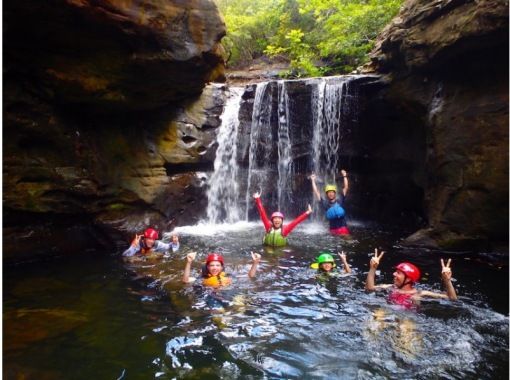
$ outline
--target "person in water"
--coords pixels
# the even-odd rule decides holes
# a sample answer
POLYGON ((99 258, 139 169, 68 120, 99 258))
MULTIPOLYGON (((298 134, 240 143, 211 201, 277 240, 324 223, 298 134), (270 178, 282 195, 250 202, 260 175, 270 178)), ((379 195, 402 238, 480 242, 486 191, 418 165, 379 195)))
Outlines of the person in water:
MULTIPOLYGON (((231 278, 226 275, 224 271, 224 260, 223 256, 217 253, 212 253, 207 256, 205 264, 202 268, 202 273, 203 285, 214 287, 221 287, 230 285, 232 281, 231 278)), ((195 281, 195 278, 190 277, 191 265, 196 256, 196 252, 187 253, 186 260, 182 281, 185 283, 190 283, 195 281)), ((260 254, 251 252, 252 260, 252 264, 247 276, 251 278, 255 277, 257 268, 261 258, 260 254)))
POLYGON ((159 236, 158 231, 152 228, 147 228, 142 235, 136 234, 129 248, 123 252, 122 256, 131 260, 135 259, 155 258, 164 256, 163 254, 172 249, 172 243, 165 243, 159 240, 157 240, 159 236))
MULTIPOLYGON (((317 257, 315 262, 311 264, 311 268, 317 269, 319 274, 330 274, 334 273, 334 268, 336 268, 336 264, 334 258, 330 253, 326 252, 320 252, 319 256, 317 257)), ((351 269, 347 261, 346 255, 343 251, 338 254, 343 263, 344 271, 347 274, 351 273, 351 269)))
POLYGON ((379 254, 376 248, 374 255, 370 261, 370 268, 367 276, 365 288, 368 292, 383 289, 389 289, 391 290, 388 298, 389 302, 409 308, 413 307, 422 297, 447 298, 451 300, 456 300, 457 296, 451 280, 452 275, 450 258, 446 264, 441 258, 442 273, 441 274, 444 285, 446 289, 446 294, 433 292, 424 290, 416 290, 415 283, 419 281, 421 275, 418 267, 408 262, 403 262, 397 265, 393 274, 393 284, 387 284, 375 285, 375 273, 380 261, 384 254, 384 251, 379 254))
POLYGON ((283 224, 284 216, 280 211, 272 212, 271 219, 268 218, 260 197, 260 193, 256 192, 253 196, 261 219, 264 225, 266 232, 263 241, 264 245, 275 247, 281 247, 287 245, 287 237, 294 228, 308 217, 312 213, 312 209, 310 205, 308 205, 308 209, 288 224, 284 226, 283 224))
POLYGON ((347 227, 345 216, 345 211, 343 207, 344 201, 349 188, 349 183, 346 170, 341 170, 341 174, 343 179, 343 187, 341 192, 337 195, 337 185, 329 184, 325 186, 324 190, 326 197, 325 199, 322 198, 316 183, 316 175, 312 174, 310 177, 312 183, 312 187, 315 197, 321 204, 326 213, 326 218, 328 219, 330 228, 330 233, 334 235, 349 235, 350 233, 347 227))
POLYGON ((178 251, 180 247, 180 243, 179 240, 178 235, 174 234, 171 238, 170 247, 172 251, 173 252, 174 252, 178 251))

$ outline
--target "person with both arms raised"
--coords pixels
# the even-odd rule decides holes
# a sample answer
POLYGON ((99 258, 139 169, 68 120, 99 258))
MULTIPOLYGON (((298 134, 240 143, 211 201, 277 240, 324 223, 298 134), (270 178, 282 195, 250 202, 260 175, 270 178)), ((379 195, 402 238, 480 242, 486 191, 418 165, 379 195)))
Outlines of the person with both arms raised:
POLYGON ((260 197, 260 193, 256 192, 253 196, 261 219, 264 225, 266 231, 263 242, 266 245, 274 247, 281 247, 287 245, 287 237, 294 228, 308 217, 312 213, 312 209, 310 205, 308 205, 308 209, 288 224, 284 226, 283 223, 284 216, 280 211, 273 212, 270 219, 268 218, 260 197))
POLYGON ((337 195, 337 186, 330 184, 326 185, 324 191, 326 195, 326 199, 322 198, 316 184, 316 177, 315 173, 310 176, 313 192, 317 200, 319 201, 326 212, 326 217, 329 221, 330 229, 330 233, 334 235, 349 235, 350 233, 347 227, 345 216, 345 211, 343 208, 344 201, 349 188, 349 183, 346 170, 341 170, 341 174, 343 179, 343 187, 341 192, 337 195))
POLYGON ((406 308, 411 308, 415 306, 419 300, 425 297, 442 298, 453 300, 457 300, 457 295, 452 283, 451 258, 445 263, 441 258, 441 276, 447 293, 441 293, 424 290, 419 290, 415 288, 415 284, 420 280, 421 274, 419 268, 413 264, 408 262, 402 262, 397 265, 393 274, 393 284, 385 284, 375 285, 375 279, 376 271, 380 261, 384 255, 384 251, 379 254, 376 248, 374 254, 369 263, 370 268, 366 280, 365 289, 370 292, 383 289, 387 289, 391 290, 388 296, 388 302, 400 305, 406 308))

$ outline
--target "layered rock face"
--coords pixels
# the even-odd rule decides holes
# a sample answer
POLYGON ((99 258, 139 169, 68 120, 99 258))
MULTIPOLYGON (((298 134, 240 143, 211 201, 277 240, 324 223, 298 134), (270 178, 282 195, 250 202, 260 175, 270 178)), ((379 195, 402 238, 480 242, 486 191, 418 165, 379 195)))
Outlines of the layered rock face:
POLYGON ((139 230, 149 225, 165 229, 178 220, 191 222, 198 217, 197 209, 204 198, 204 169, 213 168, 215 129, 219 126, 224 88, 218 85, 205 86, 210 80, 222 81, 224 68, 220 40, 225 33, 224 23, 212 1, 90 1, 61 0, 48 2, 26 1, 4 1, 4 112, 3 135, 4 255, 53 250, 60 253, 97 247, 98 243, 111 247, 116 241, 125 244, 126 236, 121 232, 139 230))
MULTIPOLYGON (((489 248, 487 243, 508 240, 508 1, 496 0, 455 0, 447 1, 411 0, 406 2, 400 14, 383 32, 372 55, 372 61, 364 71, 386 74, 387 86, 379 96, 379 106, 384 103, 388 109, 395 110, 393 122, 384 122, 385 128, 392 129, 392 124, 424 135, 424 176, 419 181, 425 192, 425 210, 428 226, 407 239, 407 243, 454 249, 489 248)), ((372 156, 388 155, 388 145, 375 146, 372 156)), ((374 126, 382 120, 373 118, 374 126)))

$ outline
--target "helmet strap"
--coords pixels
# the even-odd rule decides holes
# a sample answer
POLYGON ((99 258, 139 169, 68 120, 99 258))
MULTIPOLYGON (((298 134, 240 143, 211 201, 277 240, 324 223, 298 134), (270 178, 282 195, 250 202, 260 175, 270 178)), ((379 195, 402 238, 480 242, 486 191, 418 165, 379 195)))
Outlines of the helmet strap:
POLYGON ((409 284, 411 284, 414 282, 410 280, 409 281, 405 281, 409 279, 408 278, 406 274, 404 274, 404 281, 402 285, 397 287, 399 288, 397 289, 401 289, 405 286, 409 284))

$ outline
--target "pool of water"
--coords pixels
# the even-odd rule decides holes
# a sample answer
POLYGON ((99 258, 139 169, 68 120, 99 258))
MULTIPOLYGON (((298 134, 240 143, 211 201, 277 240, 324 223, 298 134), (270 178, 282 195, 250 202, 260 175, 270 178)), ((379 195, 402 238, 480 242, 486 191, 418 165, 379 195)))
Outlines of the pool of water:
POLYGON ((328 235, 321 225, 304 223, 292 233, 289 247, 272 250, 261 247, 262 227, 258 222, 227 226, 192 226, 179 228, 181 251, 159 261, 127 264, 114 252, 99 255, 81 254, 47 261, 3 266, 3 374, 5 379, 182 379, 222 378, 227 379, 318 378, 373 379, 411 378, 416 379, 453 379, 508 378, 508 257, 495 253, 446 253, 399 247, 399 240, 407 232, 383 230, 373 225, 352 225, 353 239, 345 240, 328 235), (376 283, 392 283, 392 266, 405 259, 421 267, 423 275, 419 288, 441 292, 440 258, 451 258, 458 301, 432 300, 422 302, 417 310, 405 310, 387 303, 384 294, 368 294, 363 291, 370 255, 376 247, 387 251, 380 265, 376 283), (233 287, 217 292, 180 282, 186 253, 193 250, 199 252, 191 272, 199 278, 200 263, 209 251, 219 251, 225 256, 227 271, 234 279, 233 287), (319 277, 309 266, 320 250, 345 251, 353 271, 351 275, 328 278, 319 277), (247 278, 251 250, 262 253, 263 259, 255 279, 247 278))

